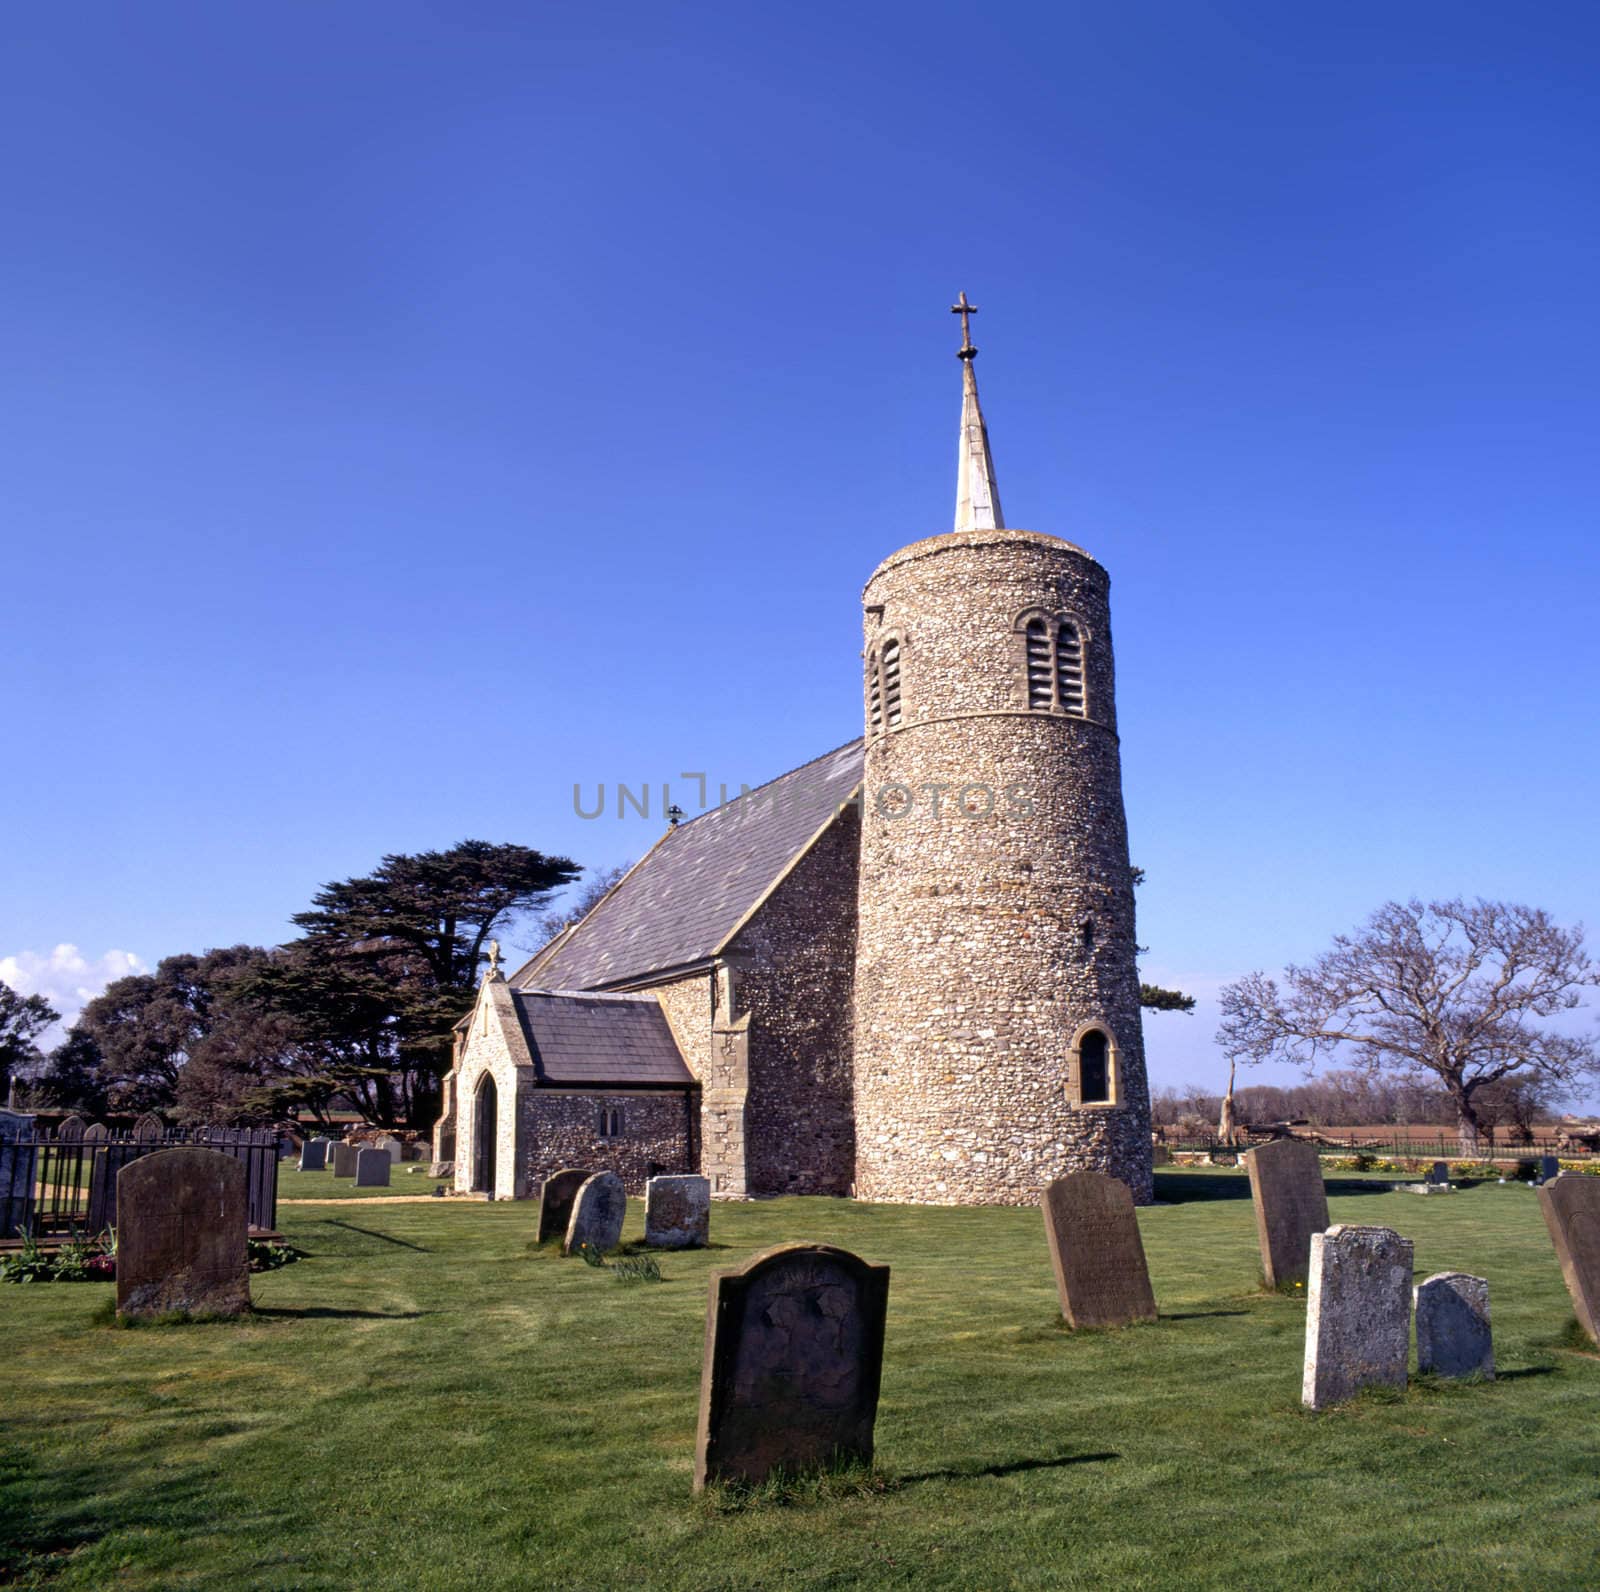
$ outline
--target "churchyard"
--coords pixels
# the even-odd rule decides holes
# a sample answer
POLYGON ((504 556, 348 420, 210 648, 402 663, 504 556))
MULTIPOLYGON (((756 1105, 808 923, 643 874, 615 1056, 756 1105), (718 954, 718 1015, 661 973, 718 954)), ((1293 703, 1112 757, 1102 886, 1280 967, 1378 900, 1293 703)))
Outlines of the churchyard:
MULTIPOLYGON (((537 1203, 393 1202, 320 1173, 284 1173, 278 1227, 306 1258, 250 1280, 253 1311, 231 1322, 120 1328, 111 1323, 112 1285, 83 1283, 0 1289, 6 1379, 1 1580, 25 1587, 293 1587, 1224 1586, 1580 1587, 1596 1580, 1595 1477, 1600 1468, 1600 1360, 1580 1334, 1534 1191, 1475 1183, 1444 1199, 1416 1199, 1381 1180, 1333 1176, 1326 1191, 1333 1223, 1391 1227, 1412 1242, 1415 1280, 1450 1270, 1490 1280, 1496 1381, 1419 1379, 1312 1414, 1301 1404, 1305 1289, 1263 1287, 1255 1214, 1242 1171, 1161 1171, 1156 1205, 1136 1217, 1160 1318, 1115 1331, 1068 1330, 1039 1209, 925 1209, 806 1198, 713 1206, 710 1248, 659 1252, 661 1282, 631 1284, 536 1241, 537 1203), (874 1464, 815 1479, 693 1492, 708 1280, 776 1244, 831 1243, 891 1269, 874 1464)), ((627 1206, 623 1247, 643 1236, 642 1202, 627 1206)))

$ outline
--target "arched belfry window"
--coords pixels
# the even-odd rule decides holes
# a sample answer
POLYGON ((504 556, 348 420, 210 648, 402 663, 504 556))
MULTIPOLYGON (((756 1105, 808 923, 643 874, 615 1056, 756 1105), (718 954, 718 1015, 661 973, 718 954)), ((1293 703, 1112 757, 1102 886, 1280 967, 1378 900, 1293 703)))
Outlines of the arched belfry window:
POLYGON ((1107 1029, 1097 1024, 1090 1024, 1080 1030, 1074 1039, 1069 1059, 1067 1089, 1070 1104, 1076 1108, 1113 1107, 1120 1103, 1119 1059, 1116 1045, 1107 1029))
POLYGON ((891 637, 870 651, 868 658, 868 710, 869 732, 874 733, 899 727, 902 721, 902 649, 900 639, 891 637))
POLYGON ((1086 664, 1087 633, 1080 621, 1070 617, 1034 611, 1021 615, 1015 627, 1021 639, 1020 658, 1023 677, 1023 696, 1030 711, 1057 712, 1080 717, 1087 717, 1086 664))

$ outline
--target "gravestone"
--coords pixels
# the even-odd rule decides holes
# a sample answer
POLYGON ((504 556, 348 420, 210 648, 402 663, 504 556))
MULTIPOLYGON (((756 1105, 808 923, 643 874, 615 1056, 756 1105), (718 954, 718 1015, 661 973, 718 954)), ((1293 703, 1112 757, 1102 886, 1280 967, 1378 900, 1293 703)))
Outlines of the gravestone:
POLYGON ((709 1241, 710 1183, 707 1177, 693 1175, 650 1177, 646 1183, 645 1242, 649 1247, 672 1248, 704 1247, 709 1241))
POLYGON ((1427 1176, 1426 1181, 1431 1184, 1447 1184, 1450 1179, 1450 1170, 1448 1162, 1441 1160, 1436 1160, 1427 1176))
POLYGON ((397 1137, 385 1135, 376 1141, 376 1147, 384 1151, 389 1157, 392 1163, 401 1161, 403 1157, 403 1143, 397 1137))
POLYGON ((374 1187, 389 1186, 392 1162, 387 1150, 380 1148, 362 1147, 356 1151, 355 1187, 374 1187))
POLYGON ((329 1142, 322 1138, 311 1138, 304 1143, 301 1150, 298 1169, 303 1172, 326 1170, 329 1142))
POLYGON ((37 1151, 34 1142, 37 1119, 32 1115, 0 1108, 0 1239, 24 1236, 31 1228, 34 1206, 37 1151))
POLYGON ((1546 1182, 1555 1180, 1560 1174, 1560 1166, 1558 1157, 1546 1155, 1540 1158, 1539 1169, 1540 1180, 1546 1182))
POLYGON ((70 1114, 57 1125, 55 1136, 57 1142, 82 1142, 87 1125, 81 1117, 75 1114, 70 1114))
MULTIPOLYGON (((542 1243, 552 1238, 564 1238, 578 1191, 590 1175, 584 1170, 563 1169, 545 1179, 541 1190, 536 1241, 542 1243)), ((435 1171, 432 1175, 444 1175, 435 1171)))
POLYGON ((870 1264, 847 1251, 823 1245, 788 1245, 760 1254, 738 1269, 711 1275, 696 1450, 694 1489, 716 1481, 760 1482, 777 1467, 792 1473, 843 1459, 870 1462, 880 1383, 890 1267, 870 1264))
POLYGON ((1564 1176, 1550 1181, 1538 1190, 1539 1199, 1578 1321, 1591 1340, 1600 1347, 1600 1176, 1564 1176))
POLYGON ((1315 1410, 1348 1399, 1366 1385, 1406 1386, 1412 1292, 1412 1242, 1385 1228, 1337 1224, 1312 1237, 1311 1244, 1302 1402, 1315 1410))
POLYGON ((354 1145, 341 1141, 335 1141, 330 1146, 329 1159, 333 1176, 337 1178, 351 1177, 355 1176, 357 1151, 354 1145))
POLYGON ((1313 1144, 1281 1139, 1248 1151, 1246 1158, 1263 1272, 1268 1289, 1307 1280, 1311 1236, 1326 1229, 1330 1221, 1319 1156, 1313 1144))
POLYGON ((1448 1272, 1432 1275, 1414 1290, 1418 1371, 1452 1379, 1477 1375, 1492 1380, 1494 1375, 1488 1280, 1457 1272, 1448 1272))
POLYGON ((133 1128, 133 1139, 138 1142, 159 1142, 164 1138, 165 1128, 163 1120, 153 1112, 145 1112, 138 1117, 133 1128))
POLYGON ((615 1248, 619 1242, 626 1210, 626 1194, 621 1180, 616 1174, 607 1171, 593 1174, 582 1183, 575 1196, 563 1247, 563 1255, 573 1255, 583 1244, 604 1253, 615 1248))
POLYGON ((102 1143, 108 1141, 111 1136, 110 1130, 104 1124, 92 1123, 84 1131, 82 1137, 85 1143, 102 1143))
POLYGON ((1157 1313, 1131 1194, 1126 1184, 1101 1173, 1073 1172, 1048 1184, 1041 1203, 1063 1314, 1072 1328, 1121 1326, 1135 1321, 1154 1321, 1157 1313))
POLYGON ((130 1318, 165 1314, 230 1315, 248 1309, 250 1300, 247 1248, 246 1169, 241 1160, 201 1146, 181 1146, 152 1152, 128 1163, 118 1174, 117 1312, 130 1318))

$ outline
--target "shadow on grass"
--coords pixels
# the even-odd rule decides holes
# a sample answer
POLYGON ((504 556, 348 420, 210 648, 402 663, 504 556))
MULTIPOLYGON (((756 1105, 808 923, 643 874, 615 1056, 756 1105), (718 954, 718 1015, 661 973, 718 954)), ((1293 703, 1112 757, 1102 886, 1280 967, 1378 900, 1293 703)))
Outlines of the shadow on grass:
POLYGON ((1247 1316, 1249 1312, 1244 1310, 1230 1309, 1219 1309, 1219 1310, 1184 1312, 1162 1312, 1159 1319, 1163 1321, 1184 1321, 1247 1316))
POLYGON ((439 1313, 432 1311, 397 1311, 391 1312, 355 1309, 344 1309, 322 1306, 298 1308, 252 1306, 251 1315, 263 1318, 397 1320, 413 1320, 439 1313))
POLYGON ((1115 1461, 1122 1455, 1108 1451, 1046 1458, 1033 1458, 982 1466, 953 1467, 892 1477, 893 1485, 900 1486, 939 1480, 973 1480, 989 1477, 996 1478, 1038 1470, 1061 1468, 1075 1465, 1115 1461))
MULTIPOLYGON (((1174 1172, 1157 1170, 1154 1175, 1154 1195, 1157 1202, 1170 1205, 1225 1200, 1250 1200, 1248 1175, 1243 1172, 1174 1172)), ((1394 1179, 1390 1178, 1324 1178, 1324 1189, 1329 1196, 1373 1195, 1389 1193, 1394 1179)))
POLYGON ((431 1253, 426 1247, 391 1235, 365 1228, 353 1223, 333 1218, 323 1218, 318 1220, 318 1225, 333 1227, 379 1240, 399 1247, 403 1247, 422 1253, 431 1253))

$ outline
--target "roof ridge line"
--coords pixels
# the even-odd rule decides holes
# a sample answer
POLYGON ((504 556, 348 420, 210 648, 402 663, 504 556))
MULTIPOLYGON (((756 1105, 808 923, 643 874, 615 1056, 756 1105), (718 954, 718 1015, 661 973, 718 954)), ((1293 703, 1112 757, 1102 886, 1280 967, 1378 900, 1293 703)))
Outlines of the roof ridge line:
POLYGON ((708 817, 725 810, 738 802, 757 795, 769 787, 823 761, 835 756, 853 746, 864 743, 865 736, 857 735, 832 749, 765 781, 760 785, 743 790, 730 801, 720 803, 681 823, 667 833, 681 832, 708 817))

